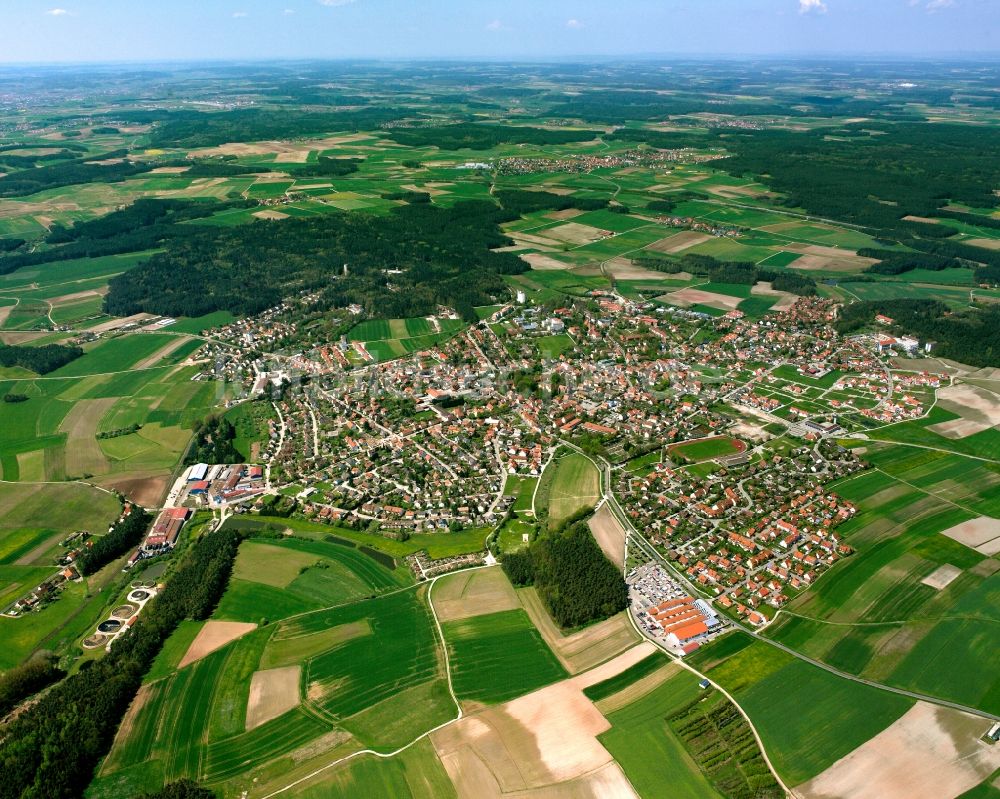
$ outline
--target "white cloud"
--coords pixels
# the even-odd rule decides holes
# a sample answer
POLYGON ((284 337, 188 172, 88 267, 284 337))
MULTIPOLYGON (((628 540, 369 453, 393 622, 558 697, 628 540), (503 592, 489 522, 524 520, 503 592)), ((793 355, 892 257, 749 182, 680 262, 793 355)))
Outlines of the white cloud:
POLYGON ((68 10, 61 8, 54 8, 44 12, 48 15, 56 17, 59 16, 65 16, 71 14, 68 10))
POLYGON ((249 15, 245 12, 241 11, 237 11, 232 13, 232 17, 235 19, 245 18, 249 15))
POLYGON ((354 0, 316 0, 320 4, 329 7, 336 7, 348 5, 356 1, 354 0))
POLYGON ((584 23, 579 20, 574 18, 566 21, 566 27, 572 29, 581 29, 585 27, 584 23))
POLYGON ((498 19, 494 19, 485 26, 486 30, 493 31, 500 31, 505 29, 504 24, 498 19))
POLYGON ((823 0, 799 0, 799 14, 823 14, 827 12, 827 7, 823 0))
POLYGON ((297 12, 293 9, 289 8, 285 8, 283 12, 285 16, 286 15, 293 15, 297 12))
POLYGON ((944 9, 954 7, 956 4, 955 0, 929 0, 926 5, 927 11, 932 13, 944 9))

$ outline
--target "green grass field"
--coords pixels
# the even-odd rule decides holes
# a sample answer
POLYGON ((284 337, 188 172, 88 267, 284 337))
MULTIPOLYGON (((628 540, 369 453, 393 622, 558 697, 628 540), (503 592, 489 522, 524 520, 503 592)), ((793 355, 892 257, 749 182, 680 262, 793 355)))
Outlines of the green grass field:
POLYGON ((543 477, 543 484, 547 483, 547 504, 550 528, 555 528, 566 519, 584 509, 595 505, 600 495, 600 476, 596 467, 590 459, 578 453, 573 452, 553 462, 547 467, 546 472, 550 469, 555 470, 549 482, 543 477))
POLYGON ((522 609, 514 609, 444 623, 442 627, 448 648, 454 689, 458 697, 486 703, 503 702, 564 678, 567 674, 522 609))

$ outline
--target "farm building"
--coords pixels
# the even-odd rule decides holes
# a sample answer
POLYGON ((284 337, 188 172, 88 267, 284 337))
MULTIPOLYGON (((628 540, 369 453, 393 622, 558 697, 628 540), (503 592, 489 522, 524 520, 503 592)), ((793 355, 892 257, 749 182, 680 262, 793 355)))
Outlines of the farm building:
POLYGON ((208 465, 203 463, 194 465, 189 469, 187 477, 188 482, 201 481, 205 479, 208 471, 208 465))

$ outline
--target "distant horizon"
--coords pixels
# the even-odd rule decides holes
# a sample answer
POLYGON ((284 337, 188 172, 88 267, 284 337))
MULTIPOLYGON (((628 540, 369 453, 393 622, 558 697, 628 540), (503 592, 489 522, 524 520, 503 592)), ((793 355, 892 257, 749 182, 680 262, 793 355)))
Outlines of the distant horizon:
POLYGON ((504 0, 284 0, 173 0, 168 4, 139 3, 132 0, 6 0, 0 40, 0 65, 62 65, 212 61, 355 60, 404 61, 541 61, 672 58, 931 58, 970 60, 1000 58, 1000 4, 990 0, 622 0, 612 5, 596 0, 504 0))
POLYGON ((930 64, 936 63, 973 64, 1000 62, 1000 50, 975 53, 963 52, 920 53, 878 52, 779 53, 640 53, 610 55, 602 54, 569 54, 556 57, 502 56, 483 57, 463 56, 412 56, 408 57, 366 56, 337 57, 325 56, 281 57, 219 57, 160 58, 154 59, 132 58, 109 60, 0 62, 0 70, 45 67, 61 68, 80 67, 106 67, 122 65, 138 66, 255 64, 260 65, 282 65, 356 63, 389 65, 413 63, 476 64, 557 64, 654 62, 719 62, 744 60, 767 63, 836 63, 846 61, 862 64, 897 63, 930 64))

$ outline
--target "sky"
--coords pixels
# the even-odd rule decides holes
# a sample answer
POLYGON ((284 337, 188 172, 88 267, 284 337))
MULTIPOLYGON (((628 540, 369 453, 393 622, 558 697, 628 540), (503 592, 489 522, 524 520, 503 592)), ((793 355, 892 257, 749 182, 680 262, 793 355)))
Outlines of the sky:
POLYGON ((0 63, 21 63, 255 59, 343 58, 554 59, 588 56, 715 55, 794 55, 883 54, 905 56, 1000 54, 1000 0, 0 0, 0 63))

